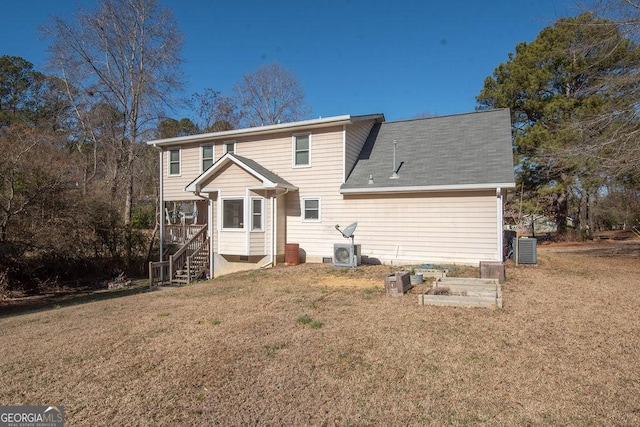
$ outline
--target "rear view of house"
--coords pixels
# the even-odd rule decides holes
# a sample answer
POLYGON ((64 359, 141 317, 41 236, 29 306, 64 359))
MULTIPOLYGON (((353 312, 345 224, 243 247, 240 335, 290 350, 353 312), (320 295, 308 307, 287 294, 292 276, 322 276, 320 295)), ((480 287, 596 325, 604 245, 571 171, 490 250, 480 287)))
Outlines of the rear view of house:
POLYGON ((481 261, 502 261, 503 200, 507 190, 515 187, 511 146, 509 110, 504 109, 473 113, 386 123, 383 114, 360 116, 340 116, 275 125, 150 141, 159 151, 161 170, 160 192, 164 215, 161 237, 163 255, 172 244, 179 251, 173 257, 174 266, 166 268, 165 275, 174 276, 188 261, 210 271, 216 276, 234 271, 265 267, 283 262, 286 244, 298 244, 301 260, 308 262, 322 262, 334 258, 334 244, 346 241, 336 229, 357 222, 354 240, 367 261, 393 264, 444 263, 477 264, 481 261))

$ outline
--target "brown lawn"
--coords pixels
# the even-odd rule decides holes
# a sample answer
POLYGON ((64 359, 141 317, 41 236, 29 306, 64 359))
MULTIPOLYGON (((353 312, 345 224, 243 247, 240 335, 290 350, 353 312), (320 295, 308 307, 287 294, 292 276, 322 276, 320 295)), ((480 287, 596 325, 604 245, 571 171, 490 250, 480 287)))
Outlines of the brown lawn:
POLYGON ((640 425, 640 242, 629 242, 603 242, 578 246, 539 246, 539 266, 508 266, 503 310, 419 306, 415 292, 402 297, 386 297, 382 287, 390 266, 338 270, 326 265, 302 265, 233 275, 179 289, 163 290, 0 318, 0 404, 64 404, 69 425, 564 425, 640 425), (310 324, 299 322, 305 314, 310 324))

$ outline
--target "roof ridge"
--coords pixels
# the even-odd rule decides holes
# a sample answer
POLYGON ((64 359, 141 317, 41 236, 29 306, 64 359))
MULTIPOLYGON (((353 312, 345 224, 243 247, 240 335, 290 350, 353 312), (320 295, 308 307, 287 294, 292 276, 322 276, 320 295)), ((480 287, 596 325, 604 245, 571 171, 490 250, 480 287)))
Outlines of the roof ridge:
POLYGON ((493 108, 495 109, 479 110, 474 111, 459 113, 454 113, 442 115, 433 116, 429 117, 419 117, 407 119, 402 119, 383 122, 386 124, 398 123, 414 121, 426 120, 443 118, 450 117, 457 117, 467 115, 474 115, 484 113, 491 113, 506 110, 509 108, 493 108))

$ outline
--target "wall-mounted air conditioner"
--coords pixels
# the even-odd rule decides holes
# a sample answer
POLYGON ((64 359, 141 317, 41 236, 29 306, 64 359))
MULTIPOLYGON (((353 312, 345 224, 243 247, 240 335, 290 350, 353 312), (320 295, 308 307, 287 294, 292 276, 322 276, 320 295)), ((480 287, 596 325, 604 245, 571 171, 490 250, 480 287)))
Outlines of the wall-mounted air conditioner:
POLYGON ((334 251, 333 256, 334 262, 334 266, 341 267, 355 267, 361 264, 361 245, 358 244, 356 245, 349 243, 335 243, 334 246, 334 251))

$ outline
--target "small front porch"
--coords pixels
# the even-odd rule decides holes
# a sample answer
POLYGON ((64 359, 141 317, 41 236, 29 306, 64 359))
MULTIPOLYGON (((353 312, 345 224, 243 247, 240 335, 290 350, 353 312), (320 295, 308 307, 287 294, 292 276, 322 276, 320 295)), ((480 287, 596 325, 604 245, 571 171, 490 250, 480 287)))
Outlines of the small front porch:
POLYGON ((200 231, 207 227, 208 209, 208 201, 200 199, 198 200, 174 201, 164 202, 163 210, 164 212, 164 221, 162 233, 162 241, 167 249, 174 245, 183 245, 200 231))

